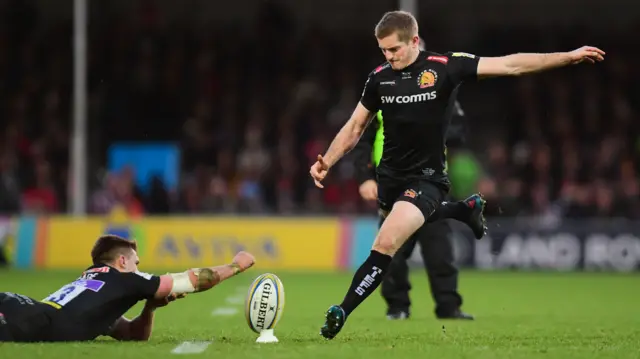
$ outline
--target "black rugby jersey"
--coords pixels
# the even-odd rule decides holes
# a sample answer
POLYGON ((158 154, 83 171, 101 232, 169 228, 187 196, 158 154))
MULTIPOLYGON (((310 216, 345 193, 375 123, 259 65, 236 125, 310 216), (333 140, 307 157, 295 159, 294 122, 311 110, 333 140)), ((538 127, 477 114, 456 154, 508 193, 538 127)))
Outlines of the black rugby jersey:
MULTIPOLYGON (((88 340, 93 339, 100 335, 107 335, 113 324, 139 301, 153 298, 160 285, 160 277, 144 273, 128 273, 120 272, 107 265, 95 265, 86 269, 79 278, 46 297, 43 302, 59 309, 56 320, 68 321, 68 327, 73 329, 73 334, 69 334, 75 340, 88 340)), ((63 326, 56 323, 57 326, 63 326)))
POLYGON ((365 85, 360 101, 372 114, 381 109, 384 117, 384 146, 381 160, 377 170, 378 176, 396 178, 400 180, 427 179, 449 185, 449 181, 445 169, 446 160, 445 147, 445 138, 454 109, 458 86, 464 81, 476 79, 479 58, 474 55, 460 52, 451 52, 440 54, 427 51, 421 51, 416 61, 402 70, 394 70, 387 62, 370 73, 365 85))

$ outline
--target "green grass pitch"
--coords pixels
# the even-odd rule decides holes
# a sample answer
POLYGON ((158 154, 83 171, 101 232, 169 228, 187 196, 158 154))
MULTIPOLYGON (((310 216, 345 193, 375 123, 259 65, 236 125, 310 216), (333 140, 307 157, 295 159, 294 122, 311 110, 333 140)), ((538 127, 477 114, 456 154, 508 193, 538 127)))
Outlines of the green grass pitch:
MULTIPOLYGON (((478 317, 474 322, 437 321, 433 315, 433 305, 423 271, 412 272, 413 317, 409 320, 392 322, 385 319, 383 302, 377 290, 349 319, 343 331, 333 341, 326 341, 318 335, 325 310, 332 304, 340 302, 351 279, 351 273, 315 273, 275 272, 282 279, 286 294, 286 303, 282 319, 275 332, 280 341, 276 344, 255 344, 256 336, 248 327, 244 318, 243 302, 248 286, 255 277, 268 270, 254 268, 240 276, 229 280, 208 292, 191 295, 157 311, 154 334, 150 342, 122 343, 105 338, 89 343, 55 344, 0 344, 0 358, 102 359, 203 357, 210 358, 297 358, 346 358, 389 359, 396 354, 401 358, 510 358, 581 358, 640 358, 640 316, 637 311, 640 295, 640 276, 633 274, 570 273, 461 272, 460 288, 465 300, 464 309, 478 317), (207 341, 212 343, 201 353, 177 355, 170 352, 184 341, 207 341), (221 308, 238 309, 235 315, 213 316, 212 312, 221 308)), ((39 299, 76 277, 79 273, 56 271, 36 272, 0 271, 0 291, 18 292, 39 299)), ((139 304, 128 315, 134 316, 141 310, 139 304)))

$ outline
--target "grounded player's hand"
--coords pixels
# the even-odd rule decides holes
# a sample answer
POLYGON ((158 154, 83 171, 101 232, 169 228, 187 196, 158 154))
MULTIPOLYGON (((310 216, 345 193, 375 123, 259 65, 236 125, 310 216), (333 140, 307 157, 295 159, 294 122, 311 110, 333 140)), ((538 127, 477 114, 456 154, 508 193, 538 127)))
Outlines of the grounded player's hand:
POLYGON ((592 64, 596 62, 604 61, 605 52, 595 47, 588 46, 584 46, 580 48, 573 51, 569 52, 570 59, 572 64, 578 64, 584 62, 588 62, 592 64))
POLYGON ((243 271, 247 270, 255 264, 255 257, 251 254, 247 252, 243 251, 241 251, 234 256, 233 262, 237 264, 241 269, 243 271))
POLYGON ((168 296, 164 298, 157 299, 148 301, 146 306, 149 306, 153 308, 158 308, 163 307, 176 300, 179 299, 186 297, 186 293, 178 294, 173 293, 168 296))
POLYGON ((318 155, 316 163, 312 166, 310 170, 310 174, 314 181, 315 185, 319 188, 325 188, 320 182, 325 178, 328 173, 329 167, 326 163, 321 155, 318 155))
POLYGON ((359 192, 362 198, 367 201, 373 201, 377 200, 378 194, 378 185, 376 181, 374 180, 368 180, 364 182, 359 186, 359 192))

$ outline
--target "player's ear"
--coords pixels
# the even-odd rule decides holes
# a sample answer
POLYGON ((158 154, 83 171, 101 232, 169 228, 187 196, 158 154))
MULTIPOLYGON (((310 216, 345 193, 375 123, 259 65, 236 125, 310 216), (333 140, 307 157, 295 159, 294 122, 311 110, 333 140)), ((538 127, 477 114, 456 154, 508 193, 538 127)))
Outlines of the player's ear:
POLYGON ((414 35, 411 40, 411 42, 410 42, 413 47, 419 47, 420 43, 420 37, 418 35, 414 35))

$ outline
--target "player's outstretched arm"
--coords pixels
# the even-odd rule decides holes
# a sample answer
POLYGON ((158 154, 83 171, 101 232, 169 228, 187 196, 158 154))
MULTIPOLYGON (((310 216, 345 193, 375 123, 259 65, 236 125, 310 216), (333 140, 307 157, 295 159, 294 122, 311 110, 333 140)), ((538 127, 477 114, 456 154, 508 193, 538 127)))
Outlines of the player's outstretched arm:
POLYGON ((239 252, 230 264, 214 267, 198 268, 190 269, 181 273, 169 274, 160 276, 160 284, 153 297, 149 297, 140 315, 132 320, 122 317, 115 322, 109 334, 114 339, 126 341, 147 341, 151 337, 155 309, 162 307, 175 300, 182 298, 188 293, 202 292, 212 288, 221 282, 250 268, 255 262, 255 258, 248 252, 239 252))
POLYGON ((238 253, 230 264, 215 267, 193 268, 181 273, 168 274, 160 276, 160 284, 154 298, 159 299, 165 298, 171 294, 181 294, 201 292, 208 290, 225 280, 233 276, 245 271, 254 265, 255 261, 254 256, 247 252, 242 251, 238 253))
POLYGON ((124 341, 148 341, 151 337, 153 326, 155 311, 157 308, 165 306, 169 303, 178 299, 184 298, 184 294, 180 295, 173 294, 161 299, 147 300, 147 301, 141 313, 137 317, 132 320, 130 320, 123 316, 115 322, 109 334, 112 337, 117 340, 124 341))
POLYGON ((578 64, 584 62, 592 63, 603 61, 605 52, 595 47, 585 46, 570 52, 546 53, 521 53, 498 57, 483 57, 479 58, 477 73, 479 79, 500 76, 517 76, 544 71, 569 65, 578 64))
POLYGON ((310 175, 314 180, 317 187, 323 188, 321 181, 326 177, 328 170, 346 154, 355 147, 364 131, 372 118, 372 114, 362 103, 358 103, 351 117, 341 129, 333 140, 324 156, 318 154, 318 161, 310 168, 310 175))

